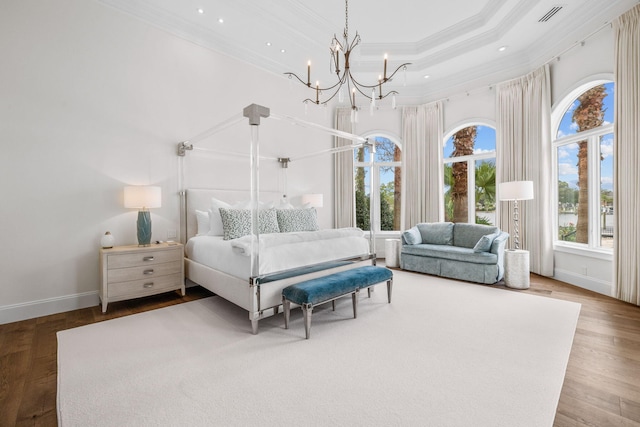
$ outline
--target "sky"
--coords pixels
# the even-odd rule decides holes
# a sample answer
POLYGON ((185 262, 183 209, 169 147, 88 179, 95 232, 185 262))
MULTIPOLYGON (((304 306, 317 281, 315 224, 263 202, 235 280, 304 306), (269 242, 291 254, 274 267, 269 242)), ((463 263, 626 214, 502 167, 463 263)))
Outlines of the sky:
MULTIPOLYGON (((577 188, 578 176, 577 162, 578 144, 574 144, 558 147, 558 177, 559 181, 567 182, 571 188, 577 188)), ((602 137, 600 143, 601 155, 603 159, 601 162, 601 182, 602 188, 609 190, 613 190, 613 134, 609 134, 602 137)), ((577 131, 577 124, 571 120, 573 112, 579 103, 575 100, 566 111, 561 121, 557 134, 558 139, 568 135, 574 135, 577 131)), ((604 122, 608 124, 613 122, 614 102, 614 83, 606 83, 605 87, 607 95, 604 99, 605 113, 604 122)))

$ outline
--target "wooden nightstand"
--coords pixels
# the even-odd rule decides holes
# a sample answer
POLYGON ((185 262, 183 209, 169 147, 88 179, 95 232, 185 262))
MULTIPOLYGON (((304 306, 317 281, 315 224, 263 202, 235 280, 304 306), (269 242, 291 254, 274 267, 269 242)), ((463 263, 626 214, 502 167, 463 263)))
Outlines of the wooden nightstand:
POLYGON ((185 296, 183 245, 178 243, 173 244, 161 243, 143 247, 135 245, 127 246, 118 246, 108 249, 100 249, 100 268, 101 272, 100 295, 103 313, 107 311, 107 303, 125 300, 167 292, 173 290, 180 290, 182 295, 185 296))

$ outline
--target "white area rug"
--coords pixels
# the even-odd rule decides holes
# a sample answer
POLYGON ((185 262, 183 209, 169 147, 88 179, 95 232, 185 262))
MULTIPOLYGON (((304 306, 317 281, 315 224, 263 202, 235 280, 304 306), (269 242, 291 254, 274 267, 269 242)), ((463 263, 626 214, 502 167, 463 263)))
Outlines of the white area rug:
POLYGON ((120 426, 157 425, 178 426, 317 425, 362 426, 552 426, 580 308, 578 304, 395 270, 393 302, 387 305, 385 284, 377 287, 371 300, 362 295, 357 319, 352 318, 350 297, 339 300, 333 313, 329 304, 314 310, 310 339, 305 341, 301 310, 293 310, 290 330, 284 330, 282 314, 261 321, 259 335, 252 335, 247 313, 218 296, 68 330, 58 333, 58 413, 60 426, 120 426))

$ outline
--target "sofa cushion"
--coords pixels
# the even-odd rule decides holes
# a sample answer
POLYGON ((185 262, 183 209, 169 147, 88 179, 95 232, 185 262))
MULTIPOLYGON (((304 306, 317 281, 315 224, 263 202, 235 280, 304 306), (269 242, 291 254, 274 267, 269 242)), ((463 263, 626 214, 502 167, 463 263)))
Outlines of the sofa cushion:
POLYGON ((466 223, 456 223, 453 228, 453 245, 459 247, 468 248, 472 249, 483 235, 492 234, 499 232, 499 228, 495 226, 490 226, 478 224, 466 223))
POLYGON ((446 245, 452 245, 454 241, 453 236, 454 224, 450 222, 442 222, 440 223, 420 223, 416 226, 420 232, 421 236, 421 240, 423 244, 446 245))
POLYGON ((470 248, 465 248, 447 245, 420 244, 416 245, 404 245, 401 253, 406 254, 465 262, 479 264, 496 264, 498 260, 497 255, 490 252, 475 252, 470 248))
POLYGON ((409 245, 413 245, 422 243, 422 237, 419 229, 415 226, 403 232, 402 236, 405 243, 409 245))
POLYGON ((474 252, 490 252, 492 244, 494 240, 501 233, 497 232, 496 233, 485 235, 480 238, 476 244, 473 249, 474 252))

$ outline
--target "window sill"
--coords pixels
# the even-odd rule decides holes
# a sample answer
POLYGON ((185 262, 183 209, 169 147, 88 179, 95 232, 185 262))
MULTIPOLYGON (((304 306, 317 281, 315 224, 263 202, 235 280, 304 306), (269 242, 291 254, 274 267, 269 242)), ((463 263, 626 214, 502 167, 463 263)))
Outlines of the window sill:
MULTIPOLYGON (((398 238, 402 235, 402 231, 378 231, 374 233, 376 238, 398 238)), ((365 236, 370 236, 371 232, 369 231, 364 231, 365 236)))
POLYGON ((603 260, 609 261, 613 261, 613 250, 594 248, 590 247, 586 247, 564 243, 556 242, 554 244, 554 251, 571 254, 603 260))

